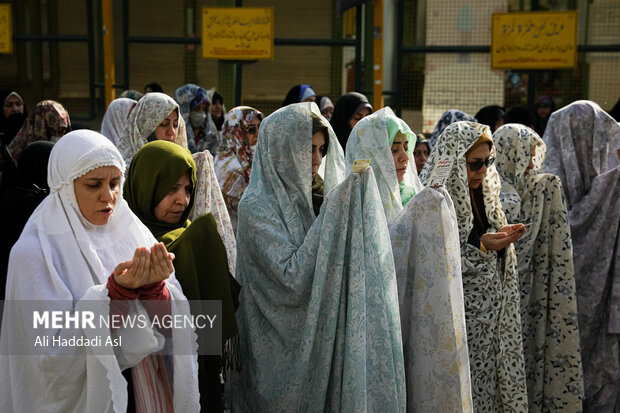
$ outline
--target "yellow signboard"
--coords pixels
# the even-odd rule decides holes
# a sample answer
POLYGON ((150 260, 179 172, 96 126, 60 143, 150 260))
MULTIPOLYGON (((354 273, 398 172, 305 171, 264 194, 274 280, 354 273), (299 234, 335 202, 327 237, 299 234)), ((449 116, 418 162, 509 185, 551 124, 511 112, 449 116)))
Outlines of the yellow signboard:
POLYGON ((240 60, 273 59, 274 27, 273 8, 203 8, 202 17, 202 54, 204 58, 213 58, 225 60, 240 60))
POLYGON ((534 12, 532 13, 499 13, 493 14, 492 27, 492 46, 491 51, 493 68, 530 69, 544 69, 571 68, 575 67, 577 60, 577 12, 534 12))
POLYGON ((0 53, 13 53, 12 34, 12 23, 11 4, 0 4, 0 53))

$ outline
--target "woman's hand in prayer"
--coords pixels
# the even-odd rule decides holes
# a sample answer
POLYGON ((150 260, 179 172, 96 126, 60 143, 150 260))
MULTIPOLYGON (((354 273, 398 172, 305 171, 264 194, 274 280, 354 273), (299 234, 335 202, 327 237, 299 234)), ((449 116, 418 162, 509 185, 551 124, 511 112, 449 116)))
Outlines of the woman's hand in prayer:
POLYGON ((149 284, 151 259, 149 251, 147 248, 141 247, 136 249, 132 260, 120 263, 114 270, 114 281, 120 286, 129 289, 136 289, 144 285, 149 284))
POLYGON ((149 284, 162 281, 168 278, 174 270, 173 261, 175 257, 174 254, 168 252, 164 244, 160 242, 152 247, 150 257, 151 261, 150 266, 150 280, 149 284))
POLYGON ((524 224, 515 224, 513 225, 508 225, 501 228, 495 233, 486 233, 480 237, 481 242, 483 243, 487 250, 492 250, 497 251, 501 250, 510 244, 517 241, 526 231, 526 228, 524 224))

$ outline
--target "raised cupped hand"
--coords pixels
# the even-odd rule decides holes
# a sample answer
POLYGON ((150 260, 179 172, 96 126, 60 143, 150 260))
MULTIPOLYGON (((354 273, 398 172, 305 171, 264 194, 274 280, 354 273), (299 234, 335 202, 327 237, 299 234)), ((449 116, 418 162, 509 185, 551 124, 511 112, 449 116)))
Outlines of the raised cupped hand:
POLYGON ((522 224, 515 224, 513 225, 508 225, 501 228, 495 233, 488 233, 481 236, 480 240, 488 250, 498 251, 506 247, 510 244, 517 241, 526 231, 526 227, 522 224))
POLYGON ((146 248, 142 247, 136 249, 132 260, 120 263, 114 270, 114 278, 117 284, 128 289, 135 289, 167 279, 174 270, 172 263, 175 254, 168 253, 163 243, 158 243, 153 246, 150 251, 146 248))
POLYGON ((174 270, 173 261, 175 257, 174 254, 168 252, 164 244, 160 242, 154 245, 151 249, 150 260, 151 258, 150 267, 150 283, 159 282, 168 278, 174 270))

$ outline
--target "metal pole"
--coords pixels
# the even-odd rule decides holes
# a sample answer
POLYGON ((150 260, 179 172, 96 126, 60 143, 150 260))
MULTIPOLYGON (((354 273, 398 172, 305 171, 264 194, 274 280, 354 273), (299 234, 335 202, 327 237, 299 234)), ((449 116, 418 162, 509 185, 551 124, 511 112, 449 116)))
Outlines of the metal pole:
POLYGON ((243 65, 242 61, 235 63, 235 106, 241 106, 242 102, 242 83, 243 65))
POLYGON ((373 49, 373 106, 374 110, 380 109, 384 106, 383 95, 383 0, 374 0, 374 6, 373 10, 374 14, 373 49))
POLYGON ((122 27, 123 33, 123 89, 129 89, 129 0, 123 0, 123 11, 122 15, 123 29, 122 27))
POLYGON ((105 102, 106 109, 115 98, 115 91, 113 87, 116 81, 115 76, 114 48, 113 5, 112 0, 102 0, 103 37, 104 76, 105 86, 104 90, 105 102))
MULTIPOLYGON (((527 100, 527 105, 530 109, 534 109, 534 104, 536 97, 536 70, 528 70, 528 77, 527 100)), ((531 7, 532 11, 539 11, 539 0, 532 0, 531 7)))
POLYGON ((97 112, 96 95, 96 81, 95 66, 96 62, 95 55, 95 41, 94 24, 92 24, 94 20, 93 6, 92 1, 86 1, 87 11, 87 22, 92 22, 88 25, 88 29, 87 33, 88 37, 88 55, 89 67, 88 74, 89 72, 90 107, 89 114, 87 119, 91 119, 95 118, 97 112))
POLYGON ((356 30, 355 63, 354 71, 355 83, 354 81, 356 91, 361 91, 362 64, 362 35, 363 31, 362 24, 362 6, 358 5, 356 8, 356 30))
POLYGON ((397 17, 396 52, 396 82, 395 86, 396 100, 396 113, 398 117, 402 117, 403 95, 403 48, 404 26, 404 0, 398 0, 397 5, 397 17))
MULTIPOLYGON (((240 106, 242 98, 242 86, 243 62, 236 62, 235 65, 235 106, 240 106)), ((243 0, 235 0, 235 7, 243 7, 243 0)))

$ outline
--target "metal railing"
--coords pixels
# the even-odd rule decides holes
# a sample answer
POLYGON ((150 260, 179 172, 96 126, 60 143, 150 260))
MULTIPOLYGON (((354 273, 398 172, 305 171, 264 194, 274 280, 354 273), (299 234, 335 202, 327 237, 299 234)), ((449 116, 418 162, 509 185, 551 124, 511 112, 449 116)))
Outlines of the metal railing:
POLYGON ((64 35, 48 34, 44 35, 34 34, 27 34, 13 33, 13 41, 34 42, 83 42, 87 43, 88 53, 88 68, 89 90, 89 112, 86 114, 71 114, 71 119, 82 120, 93 120, 97 115, 96 87, 98 87, 96 82, 95 75, 96 62, 95 57, 95 36, 94 27, 95 29, 93 6, 91 1, 86 1, 86 7, 87 21, 91 23, 87 25, 87 35, 64 35))

